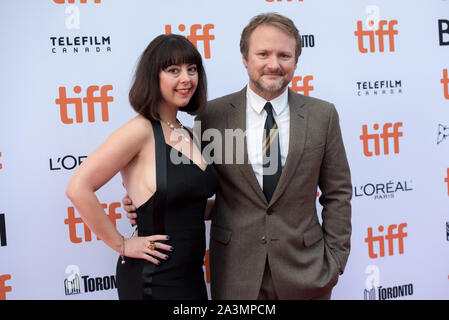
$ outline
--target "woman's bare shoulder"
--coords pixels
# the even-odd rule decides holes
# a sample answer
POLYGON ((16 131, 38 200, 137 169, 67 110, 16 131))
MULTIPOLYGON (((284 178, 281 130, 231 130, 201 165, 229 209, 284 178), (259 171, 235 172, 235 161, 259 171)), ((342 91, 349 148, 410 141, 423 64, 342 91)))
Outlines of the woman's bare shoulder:
POLYGON ((131 119, 116 131, 121 131, 127 136, 132 136, 135 140, 146 139, 153 139, 153 134, 151 121, 140 115, 138 115, 131 119))

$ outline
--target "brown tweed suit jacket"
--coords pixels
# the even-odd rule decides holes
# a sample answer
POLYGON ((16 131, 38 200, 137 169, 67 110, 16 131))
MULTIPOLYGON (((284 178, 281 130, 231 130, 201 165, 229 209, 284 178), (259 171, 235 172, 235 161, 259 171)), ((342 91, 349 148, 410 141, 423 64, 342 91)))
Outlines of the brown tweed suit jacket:
MULTIPOLYGON (((275 288, 280 299, 310 299, 324 295, 331 291, 345 267, 350 250, 352 189, 349 168, 340 130, 338 114, 333 104, 318 99, 297 94, 289 89, 290 123, 290 136, 288 154, 279 182, 270 202, 268 203, 258 183, 248 159, 245 140, 244 147, 244 164, 215 164, 221 180, 213 209, 210 238, 211 291, 213 299, 257 299, 262 281, 265 263, 268 259, 275 288), (323 207, 321 225, 317 216, 316 203, 318 186, 321 191, 319 201, 323 207)), ((219 98, 209 102, 206 111, 197 118, 201 123, 201 132, 210 129, 218 129, 225 137, 225 129, 240 129, 245 131, 246 105, 246 86, 242 91, 219 98)), ((223 142, 222 151, 224 159, 226 150, 223 142)))

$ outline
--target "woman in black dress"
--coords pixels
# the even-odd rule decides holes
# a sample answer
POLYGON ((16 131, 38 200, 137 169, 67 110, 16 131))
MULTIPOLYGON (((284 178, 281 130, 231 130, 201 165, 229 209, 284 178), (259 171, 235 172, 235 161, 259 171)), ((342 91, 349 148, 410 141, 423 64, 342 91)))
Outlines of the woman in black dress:
POLYGON ((129 95, 130 102, 138 115, 116 131, 84 161, 70 180, 66 193, 90 229, 108 245, 121 254, 117 266, 117 288, 120 299, 184 299, 205 300, 207 296, 202 266, 205 252, 205 236, 204 215, 207 201, 215 192, 218 186, 218 176, 213 166, 205 162, 190 130, 183 127, 177 119, 177 113, 180 109, 193 115, 201 112, 206 104, 206 79, 201 56, 193 45, 184 37, 177 35, 161 35, 154 39, 142 54, 129 95), (94 193, 120 171, 128 195, 137 207, 137 236, 125 239, 107 217, 94 193))

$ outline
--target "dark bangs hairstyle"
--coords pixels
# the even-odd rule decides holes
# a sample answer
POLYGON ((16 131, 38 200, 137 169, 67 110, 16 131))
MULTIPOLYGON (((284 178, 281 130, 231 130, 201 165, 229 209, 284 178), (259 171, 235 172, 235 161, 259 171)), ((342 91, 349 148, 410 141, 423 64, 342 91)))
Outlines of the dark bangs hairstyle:
POLYGON ((159 77, 159 72, 172 65, 189 64, 196 64, 198 75, 198 82, 197 89, 187 105, 178 109, 193 115, 197 115, 203 111, 207 102, 207 82, 201 55, 192 43, 182 35, 169 34, 171 35, 160 35, 153 40, 147 47, 141 56, 134 77, 134 81, 129 93, 129 100, 131 105, 135 111, 150 120, 161 120, 158 112, 158 107, 162 100, 159 77))

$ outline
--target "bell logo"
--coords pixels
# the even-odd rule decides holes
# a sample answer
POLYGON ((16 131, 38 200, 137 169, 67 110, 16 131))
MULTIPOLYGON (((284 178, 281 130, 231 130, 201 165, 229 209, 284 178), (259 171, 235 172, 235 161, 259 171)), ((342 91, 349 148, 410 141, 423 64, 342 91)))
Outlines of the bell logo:
POLYGON ((437 144, 439 144, 443 142, 443 141, 449 137, 449 126, 444 126, 446 125, 439 124, 438 127, 437 144))
POLYGON ((444 46, 449 45, 449 20, 438 19, 439 38, 439 42, 440 46, 444 46), (444 39, 445 33, 447 37, 446 38, 447 40, 444 39))
POLYGON ((309 96, 310 92, 314 90, 314 87, 309 82, 313 80, 313 76, 309 75, 302 77, 301 76, 297 76, 292 79, 292 85, 291 87, 294 92, 299 93, 297 92, 302 92, 304 95, 309 96), (302 87, 300 84, 302 80, 302 87))
POLYGON ((448 197, 449 195, 449 168, 447 168, 447 177, 443 180, 446 182, 448 186, 448 197))
MULTIPOLYGON (((207 24, 203 26, 200 24, 193 24, 190 28, 190 35, 187 36, 187 38, 198 50, 198 41, 203 41, 204 55, 204 59, 211 59, 211 53, 210 42, 215 39, 215 36, 210 34, 209 31, 214 28, 214 24, 207 24), (202 30, 202 34, 197 34, 198 30, 202 30)), ((165 34, 172 34, 172 29, 171 25, 165 25, 165 34)), ((186 26, 184 24, 180 24, 177 29, 181 32, 184 32, 186 30, 186 26)))
POLYGON ((3 214, 0 214, 0 246, 2 246, 2 247, 7 245, 6 230, 5 214, 1 213, 3 214))
POLYGON ((369 52, 375 52, 375 35, 378 39, 378 48, 379 52, 385 52, 384 36, 388 36, 389 42, 389 52, 395 52, 394 40, 394 36, 398 34, 398 30, 393 29, 398 24, 398 20, 392 20, 388 21, 384 20, 380 20, 378 24, 378 29, 374 31, 375 30, 363 30, 363 21, 357 21, 357 29, 354 33, 358 40, 358 48, 361 53, 367 53, 368 50, 365 46, 364 41, 364 37, 368 37, 369 40, 369 52), (388 24, 388 30, 383 29, 388 24))
MULTIPOLYGON (((68 225, 69 231, 69 238, 72 243, 80 243, 83 241, 83 237, 78 237, 77 232, 77 224, 83 224, 84 228, 84 241, 88 242, 92 241, 92 235, 90 230, 80 217, 75 217, 75 207, 68 207, 68 218, 64 219, 64 223, 68 225)), ((109 205, 108 214, 107 214, 112 223, 116 226, 116 220, 120 219, 122 215, 116 212, 116 209, 122 205, 118 202, 114 202, 109 205)), ((101 204, 104 209, 108 208, 107 204, 101 204)), ((97 237, 98 241, 100 239, 97 237)))
MULTIPOLYGON (((67 3, 69 4, 73 4, 77 2, 84 4, 88 2, 88 0, 66 0, 54 0, 54 3, 59 4, 63 4, 67 3)), ((101 0, 93 0, 93 2, 96 3, 101 3, 101 0)), ((90 1, 91 3, 92 1, 92 0, 90 1)))
POLYGON ((443 69, 443 77, 440 81, 443 85, 444 91, 444 95, 445 99, 449 99, 449 84, 448 69, 443 69))
MULTIPOLYGON (((367 124, 362 126, 362 135, 360 135, 360 139, 363 143, 363 152, 365 156, 369 157, 373 156, 373 152, 370 150, 369 143, 370 139, 374 141, 374 153, 376 156, 380 155, 380 139, 384 140, 383 141, 383 147, 384 155, 389 155, 389 139, 393 137, 394 149, 394 153, 397 154, 399 153, 399 138, 403 136, 403 132, 399 132, 399 128, 403 126, 402 122, 393 123, 387 123, 383 125, 383 132, 380 134, 376 133, 368 134, 367 124), (390 132, 390 128, 394 128, 392 132, 390 132)), ((376 123, 372 126, 374 130, 378 130, 380 125, 376 123)))
POLYGON ((3 274, 5 275, 0 275, 0 300, 6 300, 6 293, 12 291, 12 287, 6 285, 6 281, 10 280, 11 279, 11 275, 9 274, 3 274))
MULTIPOLYGON (((59 97, 55 99, 55 103, 60 106, 60 115, 61 121, 65 124, 73 124, 73 118, 70 118, 68 114, 68 105, 71 104, 75 105, 75 117, 77 123, 83 123, 83 102, 87 104, 88 122, 95 122, 95 114, 94 109, 95 103, 101 103, 101 109, 102 121, 105 122, 109 121, 108 103, 114 101, 113 97, 108 95, 108 92, 113 89, 113 85, 105 85, 101 87, 94 85, 88 87, 86 91, 86 97, 67 98, 66 87, 59 87, 59 97), (100 96, 93 96, 96 91, 100 91, 100 96)), ((80 86, 75 86, 72 91, 77 94, 81 93, 82 90, 80 86)))
POLYGON ((373 259, 385 256, 385 242, 387 243, 388 249, 388 255, 393 257, 394 253, 394 240, 397 239, 398 245, 398 253, 403 255, 404 251, 404 239, 408 235, 403 231, 407 227, 407 223, 402 223, 398 226, 395 224, 388 226, 388 232, 386 236, 382 235, 384 227, 379 225, 378 230, 381 234, 377 236, 373 236, 373 230, 370 226, 367 231, 369 235, 364 239, 368 246, 368 253, 370 258, 373 259), (379 250, 375 254, 374 245, 377 241, 379 250))

